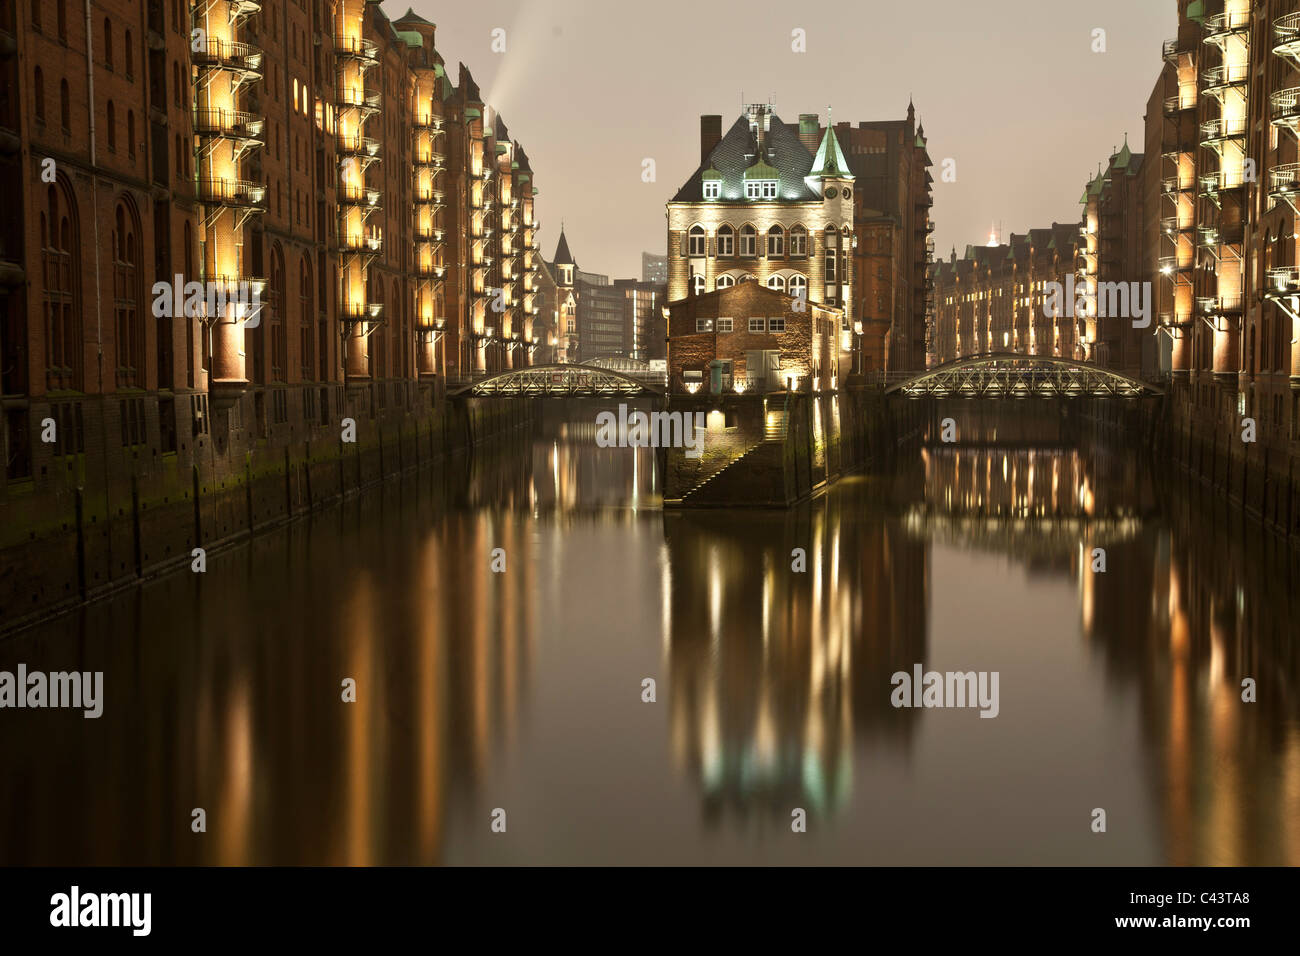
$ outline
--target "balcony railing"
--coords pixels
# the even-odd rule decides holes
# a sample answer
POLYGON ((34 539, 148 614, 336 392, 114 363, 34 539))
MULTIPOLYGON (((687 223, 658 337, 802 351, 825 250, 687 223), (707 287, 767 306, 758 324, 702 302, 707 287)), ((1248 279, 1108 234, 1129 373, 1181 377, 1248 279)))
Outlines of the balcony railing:
POLYGON ((1300 58, 1300 13, 1288 13, 1277 18, 1274 22, 1275 44, 1272 51, 1277 55, 1282 56, 1288 56, 1294 59, 1300 58))
POLYGON ((416 129, 438 132, 442 131, 444 120, 441 115, 430 112, 418 112, 413 119, 413 124, 416 129))
POLYGON ((384 310, 382 303, 354 302, 347 302, 340 305, 340 314, 346 320, 354 322, 361 321, 377 322, 382 320, 384 310))
POLYGON ((1244 33, 1248 31, 1250 23, 1251 11, 1247 10, 1216 14, 1205 19, 1203 25, 1206 42, 1215 43, 1222 43, 1229 35, 1244 33))
POLYGON ((1225 118, 1222 117, 1201 122, 1202 142, 1208 144, 1228 139, 1238 138, 1244 136, 1246 131, 1246 119, 1242 117, 1235 117, 1225 118))
POLYGON ((1164 41, 1162 48, 1162 55, 1165 60, 1170 61, 1176 60, 1180 54, 1187 51, 1182 50, 1178 37, 1164 41))
POLYGON ((1200 296, 1196 297, 1197 310, 1200 315, 1213 315, 1217 314, 1228 315, 1240 314, 1243 307, 1243 295, 1239 294, 1234 294, 1211 296, 1200 296))
POLYGON ((195 65, 201 68, 214 68, 252 75, 261 76, 263 72, 263 52, 261 48, 245 42, 224 40, 219 38, 209 38, 200 51, 191 53, 191 57, 195 65))
POLYGON ((218 178, 214 179, 199 179, 196 183, 196 198, 204 204, 251 208, 264 208, 266 189, 264 184, 244 180, 218 178))
POLYGON ((381 196, 380 191, 360 184, 352 184, 344 183, 339 186, 338 193, 338 200, 341 204, 356 205, 361 205, 378 208, 378 204, 381 196))
POLYGON ((347 251, 378 254, 382 248, 382 237, 376 234, 351 232, 339 234, 339 244, 341 248, 347 251))
POLYGON ((1283 266, 1267 269, 1267 282, 1264 295, 1271 298, 1296 296, 1300 294, 1300 267, 1294 266, 1283 266))
POLYGON ((345 108, 354 108, 369 112, 376 112, 381 109, 382 95, 378 92, 369 92, 363 89, 349 88, 342 88, 335 91, 338 105, 345 108))
POLYGON ((1203 84, 1207 92, 1212 92, 1234 86, 1243 85, 1249 80, 1249 67, 1245 63, 1237 65, 1222 65, 1204 71, 1202 75, 1203 84))
POLYGON ((380 145, 379 140, 354 133, 339 133, 337 138, 339 151, 346 154, 359 155, 374 158, 378 156, 380 145))
POLYGON ((367 64, 378 63, 378 46, 374 42, 360 37, 342 36, 335 36, 334 41, 334 51, 336 56, 344 58, 360 60, 367 64))
POLYGON ((265 126, 264 118, 260 115, 237 110, 214 108, 195 109, 193 121, 195 134, 202 136, 261 141, 261 136, 265 126))
POLYGON ((1284 200, 1300 191, 1300 164, 1292 163, 1273 167, 1269 171, 1269 196, 1275 200, 1284 200))
POLYGON ((1295 127, 1300 117, 1300 88, 1291 88, 1274 92, 1270 96, 1270 111, 1271 121, 1274 125, 1295 127))

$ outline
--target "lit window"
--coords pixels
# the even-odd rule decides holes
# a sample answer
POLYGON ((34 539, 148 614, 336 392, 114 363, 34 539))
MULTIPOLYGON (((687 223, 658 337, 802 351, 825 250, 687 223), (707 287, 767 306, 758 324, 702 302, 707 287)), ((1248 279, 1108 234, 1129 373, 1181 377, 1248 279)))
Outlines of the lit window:
POLYGON ((802 275, 795 275, 790 278, 789 285, 789 293, 793 296, 807 298, 807 278, 802 275))
POLYGON ((704 182, 703 187, 704 198, 709 199, 716 199, 720 197, 720 189, 721 183, 717 180, 709 180, 704 182))
POLYGON ((791 229, 789 238, 790 252, 790 257, 805 257, 807 253, 807 230, 802 226, 797 225, 791 229))
POLYGON ((704 294, 705 289, 705 280, 703 275, 697 274, 691 278, 692 293, 696 295, 704 294))
POLYGON ((731 275, 726 274, 718 276, 716 283, 716 287, 719 289, 729 288, 735 285, 735 279, 731 275))
POLYGON ((705 255, 705 231, 702 226, 696 225, 691 227, 689 231, 688 254, 693 257, 701 257, 705 255))
POLYGON ((784 276, 778 274, 770 277, 767 282, 768 288, 781 292, 785 292, 786 281, 784 276))
POLYGON ((768 321, 768 331, 774 333, 785 332, 785 317, 770 317, 768 321))
POLYGON ((757 232, 753 225, 745 224, 740 231, 740 257, 756 257, 756 242, 757 232))
POLYGON ((729 333, 733 331, 733 319, 729 317, 725 317, 717 319, 717 331, 721 333, 729 333))
POLYGON ((734 231, 729 224, 725 224, 719 228, 717 236, 717 257, 730 257, 734 256, 734 231))
POLYGON ((713 331, 713 319, 709 318, 697 318, 696 323, 696 333, 708 333, 713 331))
POLYGON ((784 231, 780 225, 774 225, 769 229, 767 239, 767 256, 770 258, 778 258, 784 256, 784 231))

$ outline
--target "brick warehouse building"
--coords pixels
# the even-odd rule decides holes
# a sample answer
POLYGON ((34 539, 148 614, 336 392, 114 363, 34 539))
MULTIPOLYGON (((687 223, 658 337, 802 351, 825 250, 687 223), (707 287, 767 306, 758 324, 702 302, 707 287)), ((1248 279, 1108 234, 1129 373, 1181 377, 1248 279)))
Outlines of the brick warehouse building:
POLYGON ((776 290, 805 294, 811 300, 841 309, 841 349, 845 370, 874 371, 890 367, 924 367, 925 329, 932 182, 923 131, 917 128, 911 105, 905 121, 821 126, 816 114, 802 114, 797 125, 784 124, 767 104, 751 105, 723 136, 720 116, 701 116, 701 165, 668 204, 668 301, 754 279, 776 290))
POLYGON ((712 370, 717 369, 721 391, 742 394, 756 394, 784 389, 799 391, 829 391, 836 388, 839 365, 838 332, 841 316, 839 309, 801 301, 753 280, 670 303, 668 354, 669 390, 676 392, 710 392, 712 370))
MULTIPOLYGON (((103 0, 86 9, 62 0, 25 0, 0 7, 0 160, 14 185, 0 198, 0 400, 5 468, 0 478, 0 514, 8 532, 25 537, 64 521, 84 489, 86 521, 116 512, 121 496, 177 500, 196 474, 195 492, 273 461, 281 466, 337 441, 343 417, 362 423, 363 441, 430 413, 450 382, 530 362, 552 332, 533 293, 537 254, 533 175, 528 158, 461 65, 454 85, 435 46, 435 26, 410 12, 395 21, 365 0, 296 0, 265 6, 255 1, 103 0), (155 285, 178 277, 224 297, 170 309, 156 302, 155 285)), ((87 588, 126 571, 130 550, 109 527, 103 538, 127 559, 81 575, 87 588)), ((136 567, 158 556, 136 555, 136 567)))

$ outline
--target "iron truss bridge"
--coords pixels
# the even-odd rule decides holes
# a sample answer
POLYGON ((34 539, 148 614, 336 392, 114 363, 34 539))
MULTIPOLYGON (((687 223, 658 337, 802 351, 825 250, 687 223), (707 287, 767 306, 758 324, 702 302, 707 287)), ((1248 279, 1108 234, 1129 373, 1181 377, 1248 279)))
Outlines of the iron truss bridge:
POLYGON ((909 398, 935 397, 940 398, 1131 398, 1161 394, 1162 388, 1094 364, 1054 357, 1004 352, 992 352, 959 358, 887 387, 886 394, 898 393, 909 398))
POLYGON ((642 375, 581 364, 550 364, 511 370, 494 375, 460 389, 455 393, 476 396, 566 397, 660 395, 664 392, 664 373, 642 375))

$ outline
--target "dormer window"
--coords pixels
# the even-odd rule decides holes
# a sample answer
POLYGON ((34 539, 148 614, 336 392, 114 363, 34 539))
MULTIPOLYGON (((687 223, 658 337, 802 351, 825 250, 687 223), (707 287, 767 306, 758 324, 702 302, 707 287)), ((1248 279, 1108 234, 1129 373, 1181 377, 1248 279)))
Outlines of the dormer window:
POLYGON ((747 180, 746 185, 746 198, 751 200, 762 199, 775 199, 777 195, 778 180, 747 180))
POLYGON ((703 184, 703 194, 705 199, 716 199, 720 198, 720 193, 721 183, 717 180, 706 180, 703 184))

